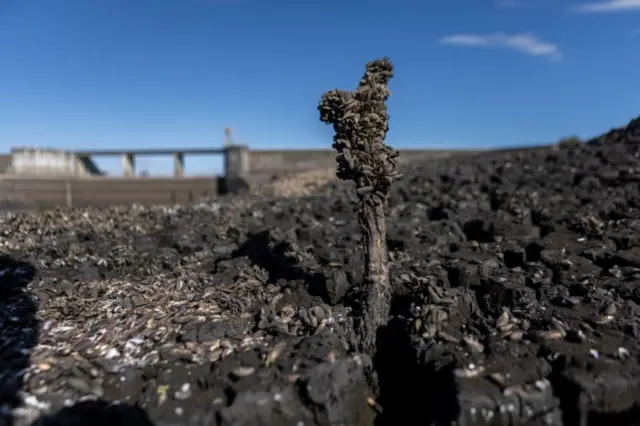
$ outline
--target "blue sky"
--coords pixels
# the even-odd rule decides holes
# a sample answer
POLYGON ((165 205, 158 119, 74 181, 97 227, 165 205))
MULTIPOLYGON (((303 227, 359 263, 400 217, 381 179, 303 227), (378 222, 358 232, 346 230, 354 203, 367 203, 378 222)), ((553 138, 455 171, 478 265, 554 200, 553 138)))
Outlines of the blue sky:
MULTIPOLYGON (((323 92, 334 87, 354 89, 367 61, 389 55, 396 67, 396 77, 392 83, 390 144, 399 147, 485 147, 552 142, 565 135, 591 136, 623 124, 640 113, 638 81, 640 74, 640 0, 613 0, 597 3, 563 0, 326 0, 321 2, 273 0, 0 0, 0 151, 8 151, 12 145, 32 145, 71 149, 136 148, 222 145, 225 126, 234 128, 237 141, 258 148, 319 148, 331 146, 331 129, 319 122, 316 106, 323 92)), ((187 173, 203 173, 219 168, 220 159, 187 158, 187 173)), ((139 158, 138 168, 158 173, 171 172, 170 158, 139 158)), ((119 170, 119 159, 100 161, 110 172, 119 170)))

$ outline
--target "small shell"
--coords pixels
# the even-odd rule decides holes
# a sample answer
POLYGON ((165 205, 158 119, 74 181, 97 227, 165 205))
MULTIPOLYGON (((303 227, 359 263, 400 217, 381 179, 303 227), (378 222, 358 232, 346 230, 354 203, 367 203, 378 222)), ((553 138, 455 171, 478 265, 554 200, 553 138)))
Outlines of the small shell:
POLYGON ((219 348, 211 352, 210 359, 212 361, 217 361, 221 358, 223 353, 223 349, 219 348))
POLYGON ((472 378, 477 377, 483 373, 484 373, 485 369, 483 366, 471 366, 464 368, 458 368, 454 369, 454 373, 456 377, 465 378, 472 378))
POLYGON ((437 309, 436 311, 435 309, 435 314, 434 316, 437 323, 442 323, 447 321, 449 317, 449 315, 447 311, 441 309, 437 309))
POLYGON ((247 367, 241 366, 232 370, 232 374, 236 377, 238 378, 247 377, 251 375, 255 372, 255 368, 253 367, 247 367))
POLYGON ((296 312, 294 307, 290 305, 286 305, 281 308, 280 312, 280 316, 284 319, 288 319, 292 318, 295 314, 296 312))
POLYGON ((489 375, 488 378, 497 385, 502 388, 506 387, 506 379, 504 375, 502 373, 494 372, 489 375))
POLYGON ((520 330, 517 330, 512 332, 506 337, 508 337, 510 341, 511 340, 515 341, 520 340, 523 338, 524 334, 524 332, 520 330))
POLYGON ((496 326, 499 328, 507 326, 510 322, 511 317, 508 309, 504 309, 503 311, 497 320, 496 326))
POLYGON ((273 364, 282 353, 286 347, 287 346, 287 342, 285 341, 281 341, 274 345, 273 349, 272 349, 266 357, 265 361, 265 365, 269 366, 269 365, 273 364))
MULTIPOLYGON (((372 192, 374 188, 373 186, 364 186, 356 189, 357 194, 362 195, 372 192)), ((353 168, 353 166, 354 165, 350 164, 350 168, 353 168)))
POLYGON ((428 288, 427 286, 427 292, 429 293, 430 299, 433 303, 437 303, 441 300, 442 296, 442 290, 438 287, 436 288, 439 290, 435 290, 437 289, 429 286, 428 288))
POLYGON ((554 317, 551 318, 551 323, 554 328, 558 330, 561 330, 566 331, 567 326, 563 322, 558 319, 554 317))
POLYGON ((327 309, 323 309, 323 307, 321 306, 315 306, 310 309, 310 314, 316 318, 321 322, 324 318, 325 319, 331 315, 331 312, 327 309))
POLYGON ((431 324, 426 325, 425 330, 422 334, 423 339, 424 338, 433 338, 436 334, 437 330, 437 326, 435 324, 431 323, 431 324))
POLYGON ((612 315, 602 315, 594 319, 594 323, 601 325, 607 324, 613 321, 614 320, 614 316, 612 315))
POLYGON ((319 322, 318 318, 312 315, 309 315, 308 318, 308 324, 310 327, 315 329, 318 326, 319 322))
POLYGON ((458 343, 459 341, 460 340, 450 334, 443 331, 438 331, 437 333, 437 337, 444 341, 450 342, 453 343, 458 343))
POLYGON ((508 332, 516 328, 516 324, 512 323, 507 323, 507 324, 500 326, 498 326, 498 330, 504 333, 504 332, 508 332))
POLYGON ((484 347, 477 339, 472 336, 465 336, 462 340, 468 347, 471 351, 476 353, 480 353, 484 352, 484 347))
POLYGON ((630 357, 630 353, 627 349, 623 347, 619 347, 616 352, 617 357, 621 359, 626 359, 630 357))
POLYGON ((382 407, 374 398, 370 397, 368 397, 367 400, 367 404, 375 411, 379 414, 380 414, 383 412, 383 408, 382 407))
POLYGON ((603 310, 603 314, 607 316, 613 316, 618 312, 614 303, 609 303, 603 310))
POLYGON ((508 387, 503 390, 503 394, 507 397, 518 396, 523 397, 527 397, 527 395, 524 389, 520 386, 511 386, 509 387, 508 387))
POLYGON ((545 341, 558 340, 562 339, 566 336, 566 332, 563 330, 537 330, 527 333, 527 337, 534 341, 545 341))

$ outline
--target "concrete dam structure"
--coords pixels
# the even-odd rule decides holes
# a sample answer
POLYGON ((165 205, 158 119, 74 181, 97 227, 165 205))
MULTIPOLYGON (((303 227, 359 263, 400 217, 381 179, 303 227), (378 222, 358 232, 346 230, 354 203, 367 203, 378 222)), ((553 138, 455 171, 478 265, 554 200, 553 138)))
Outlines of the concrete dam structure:
MULTIPOLYGON (((14 147, 9 155, 0 156, 0 207, 9 200, 38 208, 47 208, 59 206, 99 206, 136 203, 147 204, 167 204, 191 202, 203 197, 208 197, 235 191, 279 177, 311 170, 335 167, 335 151, 331 149, 323 150, 251 150, 247 145, 230 145, 219 148, 195 148, 122 150, 118 149, 73 151, 34 147, 14 147), (216 155, 224 156, 224 168, 222 176, 193 177, 185 176, 185 156, 216 155), (172 177, 136 176, 136 156, 169 156, 173 158, 174 172, 172 177), (122 165, 122 176, 107 176, 93 160, 98 157, 120 157, 122 165)), ((448 157, 452 155, 469 155, 479 151, 427 150, 401 150, 400 161, 448 157)))

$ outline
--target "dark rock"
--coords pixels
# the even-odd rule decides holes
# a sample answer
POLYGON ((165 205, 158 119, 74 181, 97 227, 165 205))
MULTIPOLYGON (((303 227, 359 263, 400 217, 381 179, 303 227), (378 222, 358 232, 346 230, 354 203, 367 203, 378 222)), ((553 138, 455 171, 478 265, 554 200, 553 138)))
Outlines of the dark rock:
POLYGON ((40 418, 35 425, 111 424, 162 425, 242 424, 373 425, 419 424, 483 424, 637 425, 640 346, 640 198, 638 191, 640 163, 639 120, 586 143, 497 152, 431 161, 411 161, 401 167, 404 177, 389 196, 388 222, 393 298, 387 324, 379 330, 377 350, 364 354, 354 354, 354 318, 361 308, 355 296, 362 290, 363 257, 353 195, 345 183, 333 182, 302 198, 274 198, 258 191, 182 206, 116 206, 99 209, 68 209, 0 215, 0 336, 0 423, 7 424, 12 409, 17 425, 39 409, 13 410, 35 399, 52 404, 52 414, 40 418), (102 397, 104 401, 78 403, 82 397, 102 397), (65 409, 66 399, 76 403, 65 409))

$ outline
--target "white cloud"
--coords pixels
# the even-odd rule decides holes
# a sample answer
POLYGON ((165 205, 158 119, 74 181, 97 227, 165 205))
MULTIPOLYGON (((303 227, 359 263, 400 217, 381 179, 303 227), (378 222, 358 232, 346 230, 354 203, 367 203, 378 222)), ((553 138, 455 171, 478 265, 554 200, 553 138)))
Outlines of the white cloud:
POLYGON ((457 46, 480 47, 500 47, 513 49, 532 56, 545 56, 555 60, 562 60, 562 55, 558 46, 548 42, 543 42, 533 35, 524 33, 510 35, 502 33, 494 33, 489 35, 467 34, 457 34, 443 37, 439 39, 439 43, 457 46))
POLYGON ((576 6, 575 10, 584 13, 607 13, 612 12, 635 11, 640 11, 640 0, 603 0, 605 1, 587 3, 576 6))

